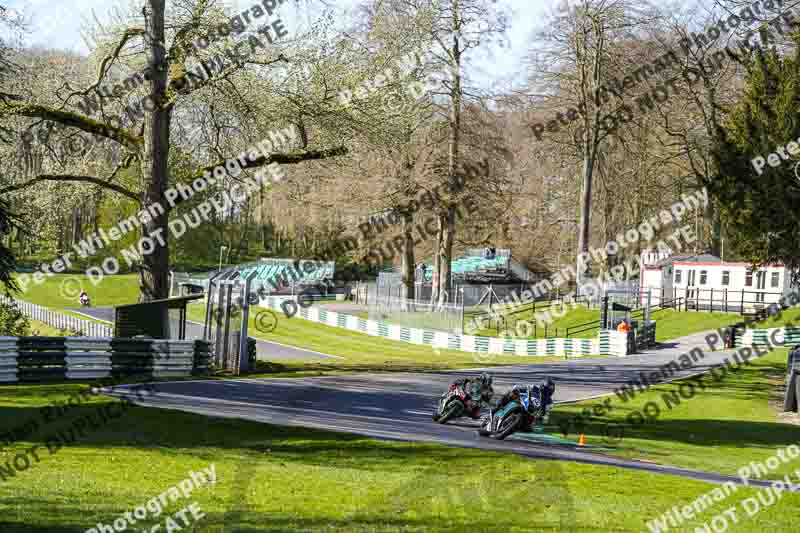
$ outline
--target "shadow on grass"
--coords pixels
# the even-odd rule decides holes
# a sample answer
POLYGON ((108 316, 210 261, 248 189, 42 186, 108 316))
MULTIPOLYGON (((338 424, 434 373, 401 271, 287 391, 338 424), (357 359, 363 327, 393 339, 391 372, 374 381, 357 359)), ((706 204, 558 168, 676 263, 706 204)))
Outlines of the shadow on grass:
POLYGON ((585 402, 556 408, 550 420, 556 431, 585 434, 590 438, 609 440, 609 425, 618 444, 623 448, 625 439, 705 446, 717 446, 772 449, 797 443, 800 436, 800 428, 777 421, 777 413, 770 402, 777 379, 785 373, 786 366, 777 360, 783 358, 782 354, 775 354, 776 360, 759 361, 756 366, 740 367, 734 372, 729 372, 722 380, 714 381, 707 374, 701 379, 708 389, 703 392, 696 379, 683 380, 657 386, 639 394, 632 400, 625 402, 615 395, 611 398, 612 410, 605 416, 598 416, 582 426, 576 415, 585 407, 593 405, 598 402, 585 402), (775 421, 770 421, 769 414, 761 420, 746 420, 746 416, 755 407, 757 419, 759 411, 773 414, 775 421), (640 417, 648 403, 652 418, 640 417))

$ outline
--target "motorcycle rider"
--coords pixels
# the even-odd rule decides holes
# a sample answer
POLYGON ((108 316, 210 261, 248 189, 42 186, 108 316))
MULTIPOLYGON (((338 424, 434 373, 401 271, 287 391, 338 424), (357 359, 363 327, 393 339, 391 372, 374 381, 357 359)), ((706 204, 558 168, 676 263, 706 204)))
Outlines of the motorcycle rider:
POLYGON ((555 391, 555 384, 552 379, 548 377, 543 381, 541 385, 529 385, 525 387, 519 385, 515 385, 507 392, 502 396, 496 405, 491 411, 492 416, 510 402, 519 400, 521 392, 526 390, 531 394, 541 399, 541 405, 537 406, 532 401, 531 406, 540 407, 544 412, 541 418, 543 423, 547 423, 549 417, 549 413, 552 408, 552 398, 555 391))
POLYGON ((479 419, 481 407, 484 403, 488 405, 493 395, 492 380, 492 376, 487 373, 483 373, 477 378, 464 378, 456 380, 450 386, 449 388, 458 387, 465 391, 467 397, 466 414, 474 419, 479 419))
POLYGON ((88 294, 84 291, 82 290, 79 296, 79 300, 82 307, 83 306, 88 307, 90 304, 90 300, 88 294))

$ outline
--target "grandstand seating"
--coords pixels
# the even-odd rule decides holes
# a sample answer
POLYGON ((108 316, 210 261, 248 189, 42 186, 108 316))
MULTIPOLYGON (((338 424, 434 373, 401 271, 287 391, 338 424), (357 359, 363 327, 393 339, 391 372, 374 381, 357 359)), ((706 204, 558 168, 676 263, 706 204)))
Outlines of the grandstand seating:
POLYGON ((331 261, 326 262, 299 260, 299 268, 295 268, 295 260, 289 259, 267 258, 254 263, 239 265, 237 268, 242 278, 247 277, 255 271, 256 275, 252 281, 271 289, 273 284, 280 285, 282 280, 286 280, 285 283, 290 283, 294 280, 295 285, 309 285, 334 279, 335 263, 331 261), (304 265, 309 262, 313 264, 314 268, 309 268, 307 273, 304 265))
MULTIPOLYGON (((451 263, 451 270, 453 278, 463 278, 489 276, 509 277, 509 269, 510 253, 506 250, 498 250, 494 258, 488 259, 481 255, 481 251, 469 250, 467 255, 454 259, 451 263)), ((431 266, 427 264, 426 273, 426 281, 431 281, 433 270, 431 266)))

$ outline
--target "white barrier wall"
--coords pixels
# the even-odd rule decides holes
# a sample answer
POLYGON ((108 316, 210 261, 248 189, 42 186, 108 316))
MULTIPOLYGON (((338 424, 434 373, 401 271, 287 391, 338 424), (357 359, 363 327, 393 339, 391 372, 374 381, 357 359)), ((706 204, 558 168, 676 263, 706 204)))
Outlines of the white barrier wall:
MULTIPOLYGON (((431 346, 435 348, 501 355, 542 356, 627 355, 627 335, 614 331, 604 331, 595 339, 568 338, 526 339, 488 337, 452 334, 439 331, 408 327, 365 319, 312 306, 308 308, 300 308, 295 316, 315 322, 399 341, 431 346)), ((290 297, 268 297, 261 300, 259 306, 282 312, 281 302, 293 299, 290 297)))

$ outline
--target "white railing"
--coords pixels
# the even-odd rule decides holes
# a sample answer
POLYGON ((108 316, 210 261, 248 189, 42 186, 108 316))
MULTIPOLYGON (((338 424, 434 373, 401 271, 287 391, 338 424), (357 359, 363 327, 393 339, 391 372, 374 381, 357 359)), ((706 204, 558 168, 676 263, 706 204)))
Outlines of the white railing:
POLYGON ((41 306, 28 302, 11 298, 4 296, 0 296, 0 302, 15 304, 25 316, 44 323, 60 330, 75 331, 86 337, 103 337, 107 338, 113 336, 113 328, 109 326, 95 322, 63 314, 41 306))

